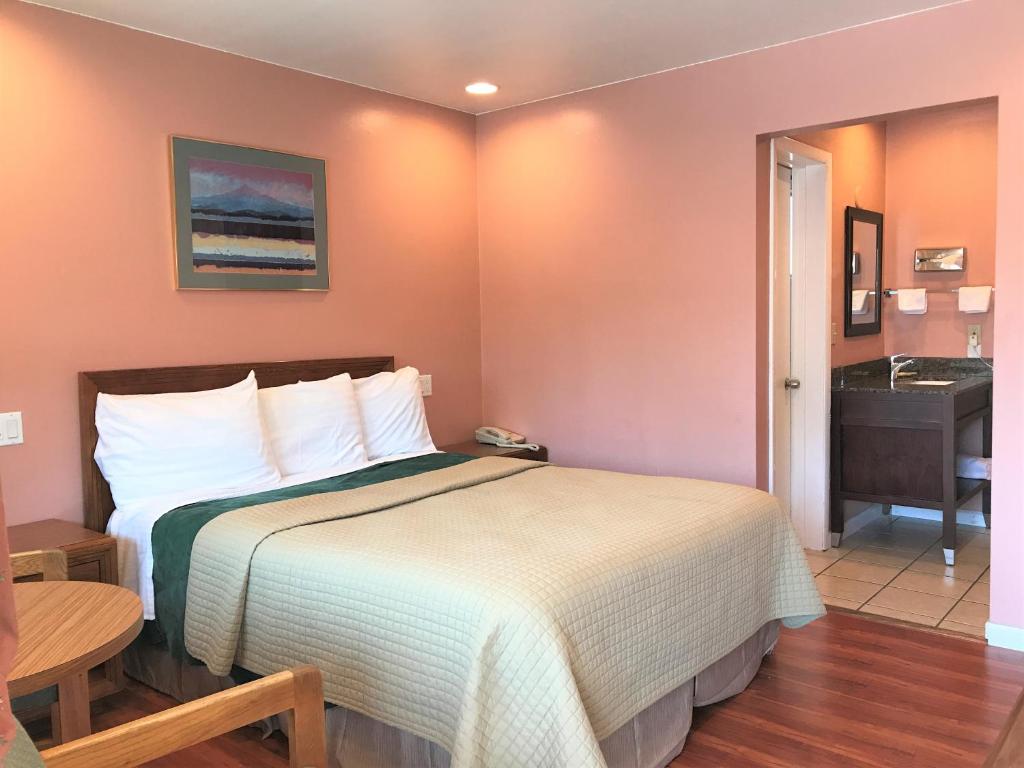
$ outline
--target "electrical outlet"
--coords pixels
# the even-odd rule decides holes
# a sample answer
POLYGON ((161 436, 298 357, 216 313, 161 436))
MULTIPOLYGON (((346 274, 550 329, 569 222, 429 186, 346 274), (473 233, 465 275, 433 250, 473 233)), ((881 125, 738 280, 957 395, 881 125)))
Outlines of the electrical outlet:
POLYGON ((24 440, 22 417, 21 412, 8 412, 6 413, 0 413, 0 446, 22 444, 24 440))
POLYGON ((422 397, 432 396, 432 375, 427 374, 419 376, 419 383, 422 397))
POLYGON ((982 356, 981 349, 981 324, 972 324, 967 326, 967 357, 972 358, 979 358, 982 356))

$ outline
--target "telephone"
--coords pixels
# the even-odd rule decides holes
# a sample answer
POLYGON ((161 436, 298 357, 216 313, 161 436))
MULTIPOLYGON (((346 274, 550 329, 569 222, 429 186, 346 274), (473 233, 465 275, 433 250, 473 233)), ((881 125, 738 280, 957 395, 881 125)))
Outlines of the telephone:
POLYGON ((514 447, 528 449, 532 451, 539 451, 539 445, 526 442, 526 438, 523 435, 496 427, 485 426, 477 429, 475 433, 475 439, 479 443, 501 447, 514 447))

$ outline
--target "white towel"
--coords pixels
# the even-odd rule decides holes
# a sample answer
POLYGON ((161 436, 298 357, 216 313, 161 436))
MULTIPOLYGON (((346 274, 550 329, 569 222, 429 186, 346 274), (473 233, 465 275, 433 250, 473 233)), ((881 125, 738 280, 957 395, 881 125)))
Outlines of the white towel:
POLYGON ((991 467, 992 459, 962 454, 957 454, 956 459, 956 476, 971 479, 978 479, 991 480, 991 467))
POLYGON ((851 313, 857 315, 862 315, 867 313, 868 309, 868 304, 867 300, 869 292, 868 290, 853 290, 851 297, 851 313))
POLYGON ((987 313, 989 310, 990 301, 992 290, 992 286, 975 286, 973 287, 961 287, 958 291, 958 303, 960 311, 966 313, 987 313))
POLYGON ((928 304, 926 289, 922 288, 909 289, 907 288, 900 288, 897 293, 898 301, 898 310, 906 314, 924 314, 927 312, 928 304))

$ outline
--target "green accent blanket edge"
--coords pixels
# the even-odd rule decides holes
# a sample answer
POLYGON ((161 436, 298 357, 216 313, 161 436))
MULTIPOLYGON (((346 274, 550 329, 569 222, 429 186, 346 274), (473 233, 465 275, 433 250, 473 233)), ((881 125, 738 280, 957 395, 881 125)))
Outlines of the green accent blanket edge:
POLYGON ((185 607, 193 544, 200 530, 209 522, 224 513, 243 508, 300 497, 347 490, 424 473, 464 463, 476 457, 455 453, 437 453, 375 465, 350 473, 288 487, 236 497, 194 503, 177 508, 157 520, 152 531, 153 574, 156 620, 148 623, 146 635, 153 642, 165 644, 174 657, 198 663, 186 652, 184 638, 185 607))

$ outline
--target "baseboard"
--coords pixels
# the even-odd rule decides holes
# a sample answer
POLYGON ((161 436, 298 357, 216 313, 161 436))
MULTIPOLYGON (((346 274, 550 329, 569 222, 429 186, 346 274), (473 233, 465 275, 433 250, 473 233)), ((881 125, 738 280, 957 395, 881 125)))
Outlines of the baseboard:
MULTIPOLYGON (((942 511, 935 510, 895 505, 892 508, 892 513, 897 516, 942 522, 942 511)), ((980 511, 976 511, 960 509, 957 513, 957 523, 961 525, 967 525, 984 528, 985 524, 984 517, 980 511)))
POLYGON ((1010 626, 997 624, 990 621, 985 625, 985 635, 989 645, 1019 651, 1024 651, 1024 628, 1010 626))
POLYGON ((872 504, 861 511, 844 522, 844 527, 843 538, 847 537, 855 533, 873 521, 882 516, 882 508, 880 504, 872 504))

